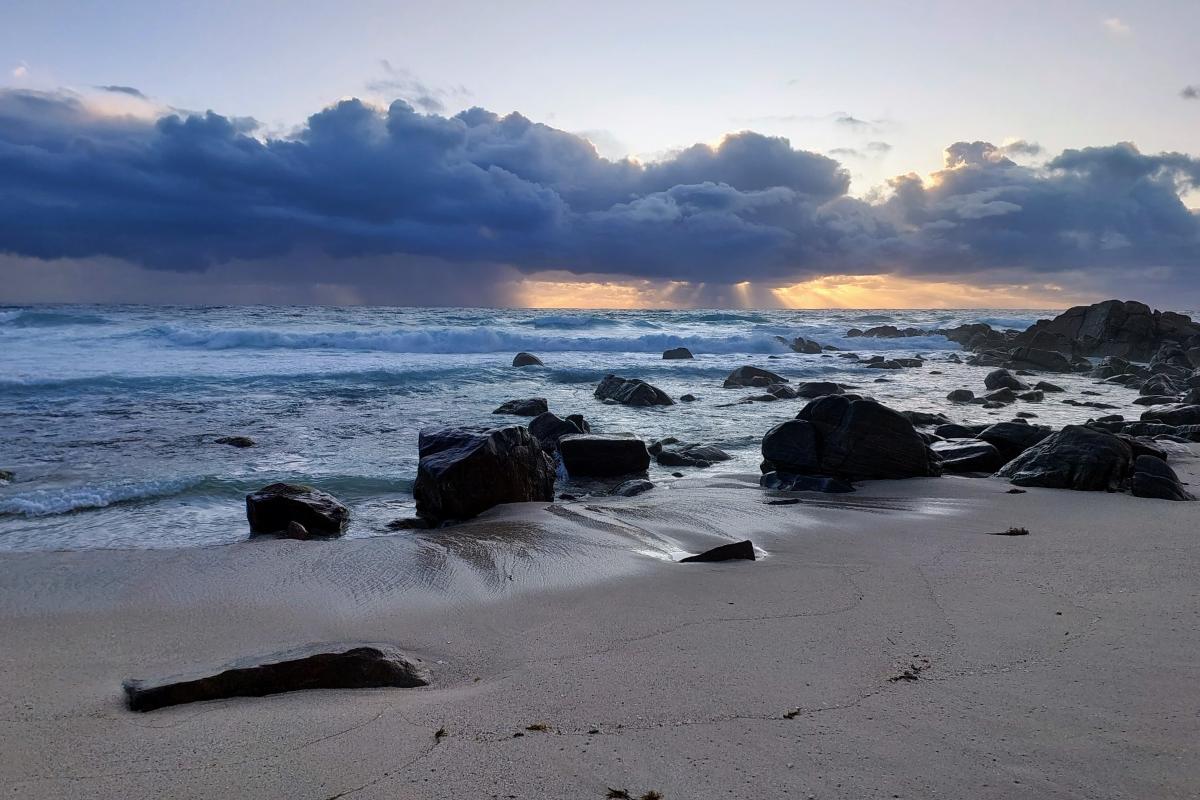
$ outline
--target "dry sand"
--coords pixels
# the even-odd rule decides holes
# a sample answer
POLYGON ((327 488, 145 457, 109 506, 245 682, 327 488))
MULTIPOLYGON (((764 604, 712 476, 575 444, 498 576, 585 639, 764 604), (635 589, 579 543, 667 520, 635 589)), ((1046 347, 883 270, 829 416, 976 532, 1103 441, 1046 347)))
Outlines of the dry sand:
MULTIPOLYGON (((1200 797, 1200 504, 1035 489, 1011 496, 999 480, 955 477, 872 483, 850 496, 799 495, 801 504, 772 506, 748 475, 677 481, 634 499, 498 508, 469 526, 368 540, 321 542, 264 541, 194 550, 35 553, 0 555, 1 796, 19 798, 537 798, 603 798, 609 787, 676 800, 715 798, 1165 798, 1200 797), (432 687, 308 692, 189 705, 138 715, 121 707, 121 679, 163 676, 310 641, 391 641, 432 664, 432 687), (749 537, 768 553, 758 562, 677 565, 664 557, 749 537), (1032 531, 1022 538, 986 535, 1016 524, 1032 531)), ((1200 486, 1195 451, 1173 460, 1185 480, 1200 486)))

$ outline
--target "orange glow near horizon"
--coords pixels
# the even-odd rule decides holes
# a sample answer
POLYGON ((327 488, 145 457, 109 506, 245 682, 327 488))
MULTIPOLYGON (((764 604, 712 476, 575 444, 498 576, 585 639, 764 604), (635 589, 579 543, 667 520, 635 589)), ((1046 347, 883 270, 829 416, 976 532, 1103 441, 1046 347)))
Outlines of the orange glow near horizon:
POLYGON ((648 309, 702 307, 707 303, 741 308, 766 307, 805 309, 999 308, 1056 309, 1095 301, 1096 297, 1072 293, 1055 284, 1019 284, 979 286, 961 282, 925 280, 878 274, 826 276, 782 287, 771 287, 744 281, 733 285, 727 294, 714 295, 705 291, 705 285, 682 282, 655 282, 646 280, 602 281, 569 278, 545 280, 532 276, 515 283, 512 288, 513 305, 531 308, 585 308, 648 309))

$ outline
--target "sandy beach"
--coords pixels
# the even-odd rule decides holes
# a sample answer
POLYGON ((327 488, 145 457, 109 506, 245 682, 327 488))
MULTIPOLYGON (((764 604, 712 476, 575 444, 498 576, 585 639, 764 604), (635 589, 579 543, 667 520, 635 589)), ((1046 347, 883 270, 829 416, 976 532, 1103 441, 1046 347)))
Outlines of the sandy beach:
MULTIPOLYGON (((1200 563, 1195 506, 1111 494, 1032 489, 1019 495, 998 479, 955 477, 868 482, 849 496, 763 492, 747 474, 680 480, 644 497, 501 506, 462 526, 373 539, 300 542, 267 538, 234 545, 174 550, 15 553, 0 555, 0 662, 3 668, 0 786, 13 798, 604 798, 610 789, 666 798, 1195 797, 1200 790, 1200 614, 1195 579, 1200 563), (426 688, 317 691, 185 705, 138 715, 123 708, 121 680, 169 676, 310 642, 391 642, 429 665, 433 682, 426 688), (756 562, 678 564, 671 557, 748 537, 765 553, 756 562), (987 535, 1013 526, 1029 528, 1028 536, 987 535)), ((1177 445, 1171 460, 1185 482, 1200 479, 1200 448, 1177 445)))

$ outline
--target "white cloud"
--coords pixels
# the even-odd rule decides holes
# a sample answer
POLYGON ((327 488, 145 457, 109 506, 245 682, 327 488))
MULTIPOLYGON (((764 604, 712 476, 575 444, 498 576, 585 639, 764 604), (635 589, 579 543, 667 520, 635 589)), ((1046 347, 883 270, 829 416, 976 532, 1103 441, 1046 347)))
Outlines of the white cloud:
POLYGON ((1102 23, 1106 30, 1112 35, 1122 37, 1128 36, 1132 34, 1132 28, 1125 22, 1116 16, 1103 19, 1102 23))
POLYGON ((21 62, 11 70, 12 77, 18 79, 26 77, 29 71, 28 64, 22 60, 21 62))

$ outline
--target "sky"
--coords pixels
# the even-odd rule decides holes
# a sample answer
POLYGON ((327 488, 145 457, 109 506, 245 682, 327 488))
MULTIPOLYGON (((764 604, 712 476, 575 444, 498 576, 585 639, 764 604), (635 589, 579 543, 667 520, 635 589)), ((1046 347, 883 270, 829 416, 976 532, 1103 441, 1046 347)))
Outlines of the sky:
POLYGON ((1200 2, 970 2, 502 3, 104 2, 8 1, 0 18, 0 301, 383 303, 447 305, 642 306, 1058 307, 1125 295, 1182 307, 1200 307, 1200 67, 1200 2))

